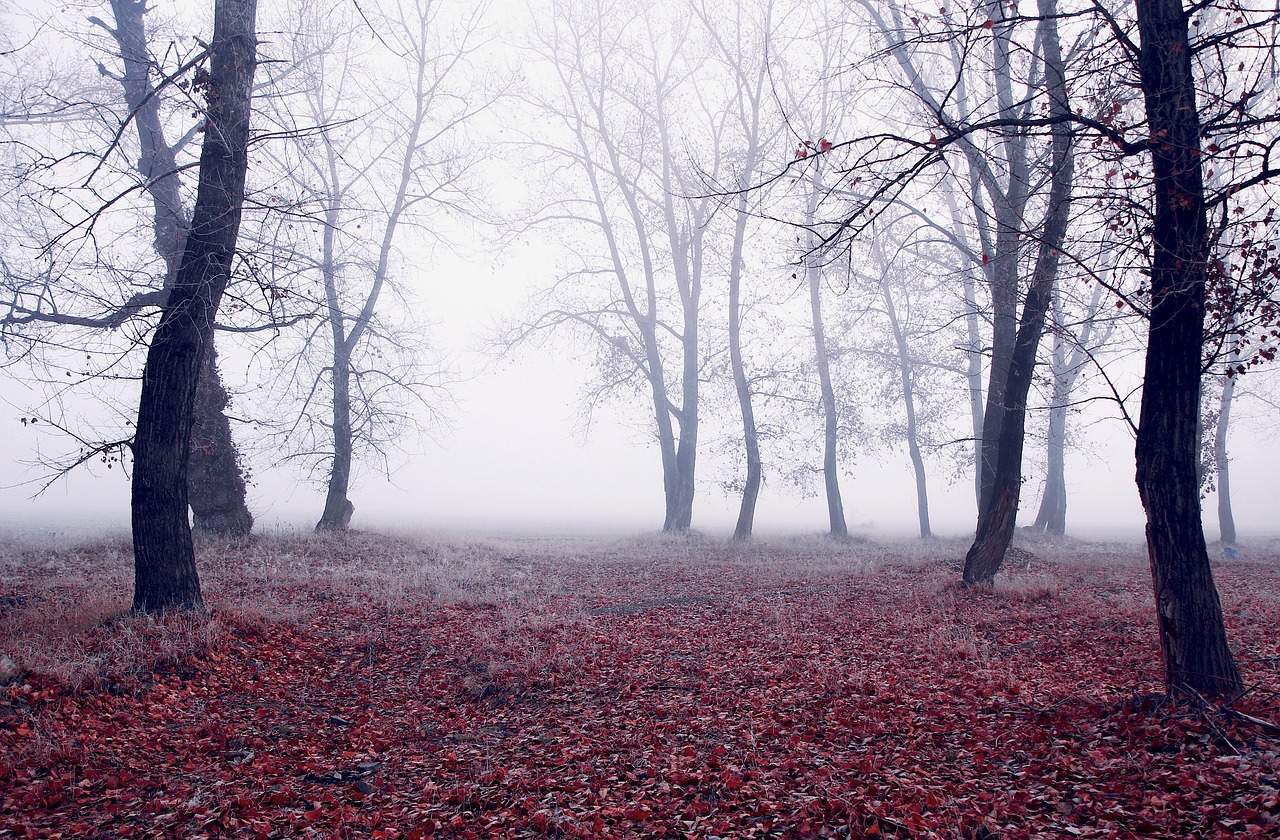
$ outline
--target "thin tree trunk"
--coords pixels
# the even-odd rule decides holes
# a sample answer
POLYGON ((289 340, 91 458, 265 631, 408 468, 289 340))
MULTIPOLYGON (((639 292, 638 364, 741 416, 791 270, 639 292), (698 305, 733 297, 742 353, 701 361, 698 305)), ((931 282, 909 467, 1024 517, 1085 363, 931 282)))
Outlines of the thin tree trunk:
MULTIPOLYGON (((322 515, 315 527, 316 532, 347 530, 355 507, 348 497, 352 463, 353 444, 351 418, 350 386, 352 341, 345 328, 346 323, 338 289, 337 263, 335 240, 341 219, 339 197, 333 194, 326 212, 326 221, 322 244, 322 270, 331 342, 331 366, 330 373, 332 390, 331 423, 333 454, 327 486, 326 500, 322 515)), ((328 146, 332 189, 337 189, 336 152, 328 146)))
MULTIPOLYGON (((185 141, 173 145, 167 141, 159 107, 162 100, 151 81, 152 63, 144 26, 145 0, 110 0, 116 27, 106 27, 117 43, 125 72, 118 78, 141 145, 137 168, 153 205, 154 247, 166 264, 165 291, 172 288, 181 260, 189 226, 181 195, 176 153, 185 141)), ((188 470, 188 496, 196 532, 213 536, 242 537, 249 535, 254 520, 246 504, 246 488, 225 410, 228 403, 227 391, 221 383, 211 340, 208 358, 202 361, 190 447, 190 462, 188 470)))
MULTIPOLYGON (((1059 334, 1054 336, 1051 357, 1051 370, 1053 378, 1053 390, 1049 412, 1047 439, 1047 469, 1044 490, 1038 512, 1033 526, 1035 530, 1060 536, 1065 535, 1066 506, 1065 461, 1066 427, 1068 405, 1076 371, 1069 365, 1063 337, 1059 334)), ((1053 321, 1058 330, 1063 330, 1060 299, 1055 289, 1052 303, 1053 321)))
POLYGON ((741 291, 742 253, 748 219, 745 192, 738 203, 731 257, 732 261, 729 279, 729 302, 728 335, 731 367, 743 425, 743 442, 746 459, 746 475, 742 493, 740 509, 733 536, 734 540, 745 540, 751 538, 757 501, 762 481, 762 464, 750 385, 746 375, 741 346, 741 291))
POLYGON ((1167 689, 1220 695, 1238 692, 1244 685, 1230 650, 1204 539, 1197 475, 1197 435, 1208 245, 1197 104, 1188 35, 1189 18, 1180 0, 1135 0, 1141 43, 1139 74, 1146 107, 1149 136, 1162 139, 1150 144, 1153 165, 1155 204, 1152 227, 1151 298, 1150 321, 1136 452, 1138 489, 1147 515, 1147 538, 1167 689))
POLYGON ((151 344, 145 364, 134 445, 134 471, 131 498, 135 572, 134 610, 148 613, 172 609, 204 610, 188 517, 186 477, 196 387, 203 353, 212 339, 215 315, 229 278, 243 206, 252 83, 256 63, 255 38, 256 0, 217 0, 207 94, 209 106, 194 213, 183 259, 151 344))
POLYGON ((831 378, 828 352, 821 306, 821 269, 812 258, 807 268, 815 352, 815 361, 819 379, 824 421, 823 456, 823 470, 825 494, 828 508, 830 535, 839 539, 848 535, 839 482, 838 456, 839 444, 839 429, 838 412, 831 378))
POLYGON ((930 524, 926 473, 919 442, 914 392, 914 380, 906 338, 899 321, 887 278, 882 276, 881 283, 882 296, 897 349, 899 373, 906 417, 906 435, 909 454, 915 476, 918 518, 921 538, 932 537, 930 524))
POLYGON ((1059 399, 1059 382, 1062 377, 1056 377, 1054 403, 1050 408, 1047 447, 1047 468, 1044 493, 1033 527, 1037 530, 1059 536, 1065 535, 1067 500, 1065 477, 1065 448, 1067 409, 1064 402, 1059 399))
POLYGON ((828 510, 830 536, 839 539, 847 538, 848 534, 839 481, 839 417, 830 370, 830 360, 822 311, 822 268, 816 253, 817 242, 814 230, 818 201, 823 191, 819 171, 820 163, 815 163, 806 209, 806 224, 809 231, 806 238, 806 267, 815 355, 815 364, 819 379, 820 393, 824 424, 823 449, 823 473, 825 494, 828 510))
MULTIPOLYGON (((1010 360, 1001 403, 994 408, 988 403, 988 417, 994 409, 1003 415, 997 447, 997 458, 987 505, 980 514, 975 541, 966 558, 963 576, 965 585, 991 586, 1014 534, 1022 481, 1022 457, 1025 440, 1025 410, 1036 359, 1057 275, 1061 248, 1068 228, 1073 179, 1072 134, 1065 120, 1052 130, 1052 167, 1047 215, 1044 223, 1032 281, 1027 295, 1010 360)), ((1055 0, 1042 0, 1038 3, 1046 85, 1050 99, 1050 114, 1063 118, 1070 115, 1064 69, 1058 37, 1055 0)))
MULTIPOLYGON (((1229 375, 1224 379, 1215 435, 1215 460, 1217 471, 1217 501, 1220 535, 1220 541, 1225 545, 1235 545, 1237 538, 1230 493, 1229 458, 1227 443, 1230 416, 1236 382, 1235 375, 1229 375)), ((1233 351, 1229 359, 1235 361, 1239 360, 1237 354, 1233 351)))

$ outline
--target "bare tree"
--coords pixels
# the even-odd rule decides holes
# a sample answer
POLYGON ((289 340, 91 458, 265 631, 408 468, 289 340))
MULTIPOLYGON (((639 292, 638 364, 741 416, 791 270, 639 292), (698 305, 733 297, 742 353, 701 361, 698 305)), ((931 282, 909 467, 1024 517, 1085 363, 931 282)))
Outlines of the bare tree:
POLYGON ((532 50, 543 59, 556 87, 554 94, 529 97, 541 118, 551 117, 563 128, 563 143, 541 135, 529 138, 527 147, 544 158, 555 185, 539 217, 543 222, 568 224, 590 244, 576 250, 581 266, 559 282, 537 305, 541 312, 502 339, 507 347, 556 330, 572 329, 599 347, 596 400, 626 391, 646 397, 663 466, 664 531, 685 532, 692 522, 699 434, 702 360, 699 341, 709 225, 719 203, 705 184, 722 182, 724 117, 710 90, 697 84, 704 54, 690 25, 690 9, 649 4, 562 1, 536 23, 532 50))
POLYGON ((1108 300, 1108 287, 1098 282, 1093 288, 1090 299, 1076 320, 1077 324, 1068 323, 1060 288, 1055 288, 1050 312, 1052 344, 1049 361, 1051 388, 1046 446, 1047 462, 1045 485, 1033 529, 1060 536, 1066 533, 1067 494, 1065 460, 1069 411, 1077 383, 1091 363, 1100 347, 1106 344, 1113 332, 1114 321, 1102 318, 1103 310, 1108 300))
POLYGON ((134 464, 132 503, 135 576, 134 611, 159 612, 169 609, 204 610, 187 512, 186 476, 191 428, 202 355, 211 341, 218 306, 230 275, 243 206, 248 157, 250 99, 256 62, 256 0, 216 0, 206 97, 208 102, 196 201, 182 259, 147 354, 133 450, 134 464))
POLYGON ((752 535, 756 506, 763 479, 763 469, 753 392, 742 345, 742 290, 747 232, 753 220, 755 195, 749 188, 758 181, 767 150, 781 132, 782 122, 773 109, 768 58, 779 46, 776 42, 773 0, 751 5, 737 4, 732 25, 727 26, 722 8, 703 3, 695 9, 719 60, 727 72, 730 93, 729 122, 733 129, 725 144, 738 146, 736 153, 726 148, 724 154, 733 159, 729 184, 709 185, 724 190, 730 203, 733 228, 727 254, 723 258, 728 261, 728 300, 727 337, 731 372, 741 415, 746 470, 742 487, 740 508, 733 536, 737 540, 746 540, 752 535))
MULTIPOLYGON (((385 296, 409 269, 398 249, 408 230, 439 244, 445 235, 432 232, 430 221, 442 221, 446 214, 465 215, 480 204, 473 171, 480 155, 464 132, 470 120, 493 103, 495 92, 482 87, 474 60, 483 43, 483 5, 472 8, 455 21, 447 4, 429 0, 406 0, 351 9, 310 2, 298 3, 296 18, 312 22, 298 32, 289 45, 292 67, 270 112, 291 139, 270 154, 280 178, 272 199, 292 209, 283 230, 273 229, 272 245, 286 252, 290 270, 318 286, 325 320, 305 338, 305 346, 283 345, 276 364, 291 373, 278 382, 303 396, 297 417, 278 426, 289 454, 324 463, 327 492, 317 531, 346 530, 355 508, 348 495, 358 455, 380 453, 412 419, 412 403, 434 414, 442 396, 443 370, 434 368, 423 344, 398 329, 384 309, 385 296)), ((270 393, 287 404, 288 397, 273 388, 270 393)))
MULTIPOLYGON (((132 320, 163 305, 173 285, 189 226, 182 177, 189 164, 184 153, 203 125, 197 117, 175 141, 168 138, 178 107, 191 111, 189 78, 194 74, 199 79, 208 50, 199 49, 179 57, 173 68, 163 67, 153 56, 144 17, 150 11, 146 0, 111 0, 113 26, 92 15, 87 20, 110 37, 109 56, 96 64, 100 74, 117 85, 125 107, 119 122, 111 102, 93 107, 94 93, 85 99, 68 101, 67 92, 54 97, 51 106, 26 119, 45 124, 75 119, 115 133, 98 160, 97 169, 106 169, 109 158, 126 154, 128 134, 137 139, 134 187, 150 198, 154 249, 164 265, 159 279, 121 301, 104 290, 84 296, 62 286, 53 270, 28 282, 13 283, 8 312, 0 321, 7 331, 43 327, 68 337, 72 330, 118 330, 132 320)), ((229 397, 217 374, 216 353, 212 348, 203 358, 188 472, 189 496, 197 531, 228 536, 247 535, 254 522, 246 504, 244 482, 225 409, 229 397)), ((129 186, 98 208, 87 208, 91 219, 128 194, 129 186)), ((48 193, 48 207, 58 213, 59 187, 54 185, 48 193)), ((55 148, 47 153, 69 170, 75 154, 62 158, 55 148)), ((69 235, 66 229, 50 232, 46 242, 69 235)))

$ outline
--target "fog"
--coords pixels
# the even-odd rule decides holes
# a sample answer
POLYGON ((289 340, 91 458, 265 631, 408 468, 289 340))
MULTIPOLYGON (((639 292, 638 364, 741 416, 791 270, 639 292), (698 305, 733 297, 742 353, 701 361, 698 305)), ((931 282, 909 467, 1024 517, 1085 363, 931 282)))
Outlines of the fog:
MULTIPOLYGON (((587 282, 606 253, 604 244, 544 223, 551 200, 531 214, 529 203, 558 184, 519 153, 531 132, 556 131, 547 114, 514 128, 551 80, 545 64, 522 66, 528 55, 505 47, 488 64, 530 85, 514 115, 488 111, 465 141, 499 135, 514 147, 471 162, 483 183, 487 218, 472 210, 419 219, 397 242, 394 274, 403 294, 379 304, 391 313, 413 317, 405 329, 430 342, 435 364, 451 381, 416 418, 423 426, 386 445, 386 457, 358 460, 350 495, 356 509, 352 527, 495 533, 608 533, 658 530, 664 522, 663 472, 643 389, 627 381, 608 399, 597 399, 610 345, 566 333, 496 354, 493 341, 504 325, 526 323, 555 303, 548 291, 587 282)), ((61 477, 51 477, 50 461, 104 430, 124 428, 136 403, 136 361, 116 383, 64 388, 43 358, 27 359, 21 346, 10 343, 0 384, 4 431, 0 438, 0 529, 36 533, 127 529, 129 522, 128 465, 92 460, 61 477)), ((266 387, 287 373, 262 345, 220 337, 221 369, 231 387, 235 433, 250 473, 249 504, 260 532, 310 530, 324 506, 324 455, 290 459, 254 425, 274 410, 289 410, 266 387)), ((1092 381, 1073 415, 1066 469, 1068 534, 1085 537, 1140 539, 1144 520, 1134 483, 1133 437, 1108 401, 1107 386, 1092 381)), ((840 398, 866 413, 845 437, 841 479, 849 528, 858 533, 904 536, 916 532, 915 485, 904 442, 884 439, 896 406, 875 403, 871 393, 883 383, 865 372, 843 381, 840 398)), ((757 208, 752 218, 761 231, 743 259, 756 274, 746 311, 759 317, 745 346, 782 382, 809 363, 795 351, 808 336, 802 317, 808 302, 785 279, 809 259, 794 233, 757 208)), ((1277 532, 1271 486, 1280 470, 1269 372, 1243 376, 1229 438, 1235 519, 1243 541, 1277 532)), ((822 463, 797 429, 821 427, 810 388, 807 409, 776 409, 770 423, 803 439, 766 450, 756 529, 763 533, 815 533, 825 531, 826 504, 812 475, 822 463)), ((740 433, 719 347, 704 348, 705 380, 725 390, 706 411, 699 443, 693 529, 727 536, 737 515, 738 495, 725 488, 742 480, 731 438, 740 433)), ((972 470, 955 454, 969 446, 959 408, 944 409, 936 441, 926 451, 933 530, 944 535, 971 535, 975 518, 972 470)), ((1044 477, 1045 394, 1032 397, 1020 523, 1034 517, 1044 477)), ((829 281, 825 303, 851 335, 867 329, 869 305, 852 303, 858 283, 829 281)), ((777 129, 758 175, 788 165, 797 139, 812 143, 796 126, 804 119, 831 133, 831 121, 791 114, 798 122, 777 129)), ((1127 352, 1104 360, 1133 412, 1140 359, 1131 341, 1127 352)), ((860 109, 887 121, 896 100, 881 90, 858 101, 860 109)), ((700 316, 708 326, 724 320, 718 284, 700 316)), ((1217 528, 1212 492, 1206 498, 1205 527, 1212 540, 1217 528)), ((667 156, 706 176, 684 146, 667 156)), ((136 218, 102 223, 112 233, 138 226, 136 218)), ((91 78, 92 67, 65 57, 71 73, 91 78)), ((886 248, 892 261, 908 247, 899 240, 886 248)), ((934 305, 945 299, 934 289, 919 293, 934 305)), ((717 76, 698 95, 729 83, 717 76)), ((500 15, 515 15, 513 4, 499 4, 500 15)), ((134 244, 150 240, 134 230, 134 244)))

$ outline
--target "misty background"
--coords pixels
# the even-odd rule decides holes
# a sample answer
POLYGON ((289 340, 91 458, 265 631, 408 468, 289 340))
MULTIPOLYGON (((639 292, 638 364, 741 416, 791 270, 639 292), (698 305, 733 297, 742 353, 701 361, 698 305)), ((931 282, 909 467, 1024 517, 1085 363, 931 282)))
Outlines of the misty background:
MULTIPOLYGON (((462 198, 425 213, 397 233, 392 277, 397 290, 378 306, 425 345, 412 355, 435 379, 420 404, 398 402, 406 422, 357 463, 352 483, 353 527, 566 532, 657 530, 663 518, 662 472, 647 405, 626 386, 601 396, 601 348, 567 331, 507 349, 498 347, 503 332, 547 308, 547 289, 595 282, 581 268, 583 251, 604 249, 599 240, 555 221, 544 196, 562 188, 546 158, 566 138, 563 125, 538 105, 554 97, 555 73, 541 6, 503 2, 485 6, 458 99, 487 102, 451 142, 451 161, 467 151, 462 198)), ((128 463, 91 460, 63 475, 54 475, 78 442, 111 438, 137 406, 136 364, 89 365, 83 376, 74 342, 23 341, 16 330, 7 332, 0 392, 0 528, 17 531, 128 528, 128 463)), ((286 326, 272 342, 219 335, 220 367, 232 395, 233 431, 250 477, 248 502, 259 530, 310 529, 324 504, 325 452, 302 458, 262 425, 298 408, 296 391, 286 399, 270 387, 282 368, 273 347, 298 354, 297 330, 286 326)), ((848 522, 853 531, 910 534, 916 530, 915 487, 905 442, 892 434, 901 402, 880 393, 892 377, 864 360, 848 362, 839 397, 856 417, 842 437, 841 479, 848 522)), ((1073 404, 1066 471, 1069 535, 1140 537, 1143 520, 1134 481, 1133 436, 1117 415, 1106 383, 1089 371, 1073 404)), ((88 16, 104 14, 105 3, 25 4, 2 7, 8 29, 3 86, 11 106, 27 86, 83 86, 75 101, 109 101, 113 92, 96 65, 110 54, 88 16)), ((795 381, 795 390, 760 410, 778 433, 767 449, 757 523, 760 531, 822 532, 826 513, 812 440, 821 424, 812 383, 795 381)), ((746 279, 755 326, 745 350, 760 365, 797 354, 805 339, 804 300, 788 280, 806 258, 778 197, 753 206, 753 242, 746 279)), ((1229 436, 1233 507, 1241 538, 1275 533, 1273 488, 1277 456, 1274 376, 1265 367, 1239 379, 1229 436)), ((704 331, 706 396, 692 527, 720 535, 733 529, 741 464, 732 442, 739 428, 715 327, 704 331)), ((975 511, 971 446, 962 400, 944 405, 925 448, 934 531, 948 536, 972 533, 975 511)), ((284 61, 291 20, 303 20, 297 31, 346 33, 370 78, 390 77, 393 63, 377 54, 377 29, 349 12, 339 25, 324 4, 263 3, 263 54, 284 61)), ((4 129, 10 139, 37 136, 52 149, 90 149, 106 140, 113 113, 86 109, 50 128, 16 118, 12 106, 4 129)), ((851 360, 857 339, 882 345, 855 276, 843 275, 825 283, 827 318, 845 326, 851 360)), ((208 31, 205 3, 154 3, 147 22, 156 24, 162 60, 174 65, 193 32, 208 31)), ((1020 524, 1034 518, 1042 488, 1048 393, 1040 386, 1031 397, 1020 524)), ((850 74, 848 136, 893 113, 897 96, 876 73, 850 74)), ((780 93, 764 107, 776 127, 752 176, 758 182, 794 163, 801 118, 779 105, 780 93)), ((107 261, 113 246, 142 254, 150 245, 144 202, 121 202, 100 225, 120 242, 93 245, 95 261, 107 261)), ((1129 326, 1116 332, 1102 361, 1134 409, 1142 343, 1129 326)), ((787 72, 812 83, 824 57, 794 44, 785 61, 769 51, 774 87, 787 72)), ((288 156, 261 152, 250 161, 250 190, 275 196, 288 156)), ((677 153, 689 172, 709 172, 697 125, 684 126, 677 153)), ((800 39, 814 4, 752 5, 773 10, 788 37, 800 39)), ((707 267, 704 321, 723 321, 722 267, 707 267)), ((708 70, 697 94, 711 100, 729 92, 729 76, 708 70)), ((44 258, 18 237, 6 237, 8 264, 44 258)), ((72 175, 50 167, 47 183, 78 184, 82 164, 71 163, 72 175)), ((138 350, 119 340, 93 352, 122 360, 138 350)), ((698 61, 710 65, 714 53, 704 37, 689 36, 698 61)), ((110 178, 127 179, 131 149, 123 148, 110 178)), ((956 302, 934 289, 919 306, 943 308, 956 302)), ((273 224, 270 202, 264 199, 257 220, 260 235, 273 224)), ((281 119, 254 114, 255 131, 280 129, 281 119)), ((1212 491, 1204 504, 1206 531, 1217 533, 1212 491)), ((961 393, 965 385, 955 376, 929 386, 961 393)), ((13 199, 3 211, 10 222, 30 208, 13 199)), ((920 335, 913 352, 923 364, 934 352, 920 335)), ((856 255, 830 260, 834 272, 861 259, 856 255)), ((438 19, 445 34, 461 24, 448 13, 438 19)), ((44 219, 48 233, 75 213, 44 219)), ((190 127, 176 108, 170 116, 178 131, 190 127)), ((702 31, 693 17, 671 31, 702 31)), ((710 224, 723 239, 723 206, 710 224)), ((851 51, 871 37, 852 34, 851 51)), ((1059 281, 1079 291, 1079 277, 1059 281)))

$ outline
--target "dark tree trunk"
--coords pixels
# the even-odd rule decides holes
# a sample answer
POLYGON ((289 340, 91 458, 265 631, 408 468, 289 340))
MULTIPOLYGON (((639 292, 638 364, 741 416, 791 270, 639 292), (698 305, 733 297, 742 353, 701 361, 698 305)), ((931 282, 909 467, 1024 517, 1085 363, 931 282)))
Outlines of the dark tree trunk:
POLYGON ((255 64, 255 30, 256 0, 217 0, 207 93, 208 109, 195 208, 183 258, 149 349, 144 371, 135 439, 132 509, 135 574, 134 611, 154 613, 169 609, 204 610, 188 519, 187 472, 194 403, 202 356, 212 339, 214 319, 231 270, 244 197, 251 93, 255 64))
POLYGON ((1188 36, 1189 19, 1180 0, 1135 0, 1141 43, 1139 68, 1146 109, 1154 176, 1155 209, 1152 228, 1151 297, 1150 323, 1136 451, 1137 483, 1148 520, 1147 536, 1167 690, 1191 689, 1204 694, 1228 694, 1242 690, 1242 680, 1228 645, 1218 594, 1213 580, 1203 532, 1197 475, 1198 424, 1208 246, 1197 105, 1188 36))
POLYGON ((193 516, 193 527, 196 534, 210 537, 243 538, 252 530, 253 519, 245 504, 246 490, 225 410, 229 397, 218 376, 216 343, 211 337, 202 356, 194 406, 187 482, 189 501, 193 516))
MULTIPOLYGON (((151 81, 152 62, 145 31, 146 0, 110 0, 116 25, 110 31, 118 46, 125 71, 119 81, 139 139, 140 151, 137 167, 153 205, 154 247, 166 264, 165 290, 171 289, 181 262, 189 223, 182 203, 176 153, 180 145, 170 144, 166 138, 159 107, 162 100, 151 81)), ((254 521, 246 505, 246 488, 225 410, 228 399, 218 373, 213 352, 201 364, 188 472, 188 496, 197 533, 242 538, 250 533, 254 521)))
MULTIPOLYGON (((963 576, 964 584, 990 586, 1002 563, 1015 528, 1022 481, 1022 458, 1025 439, 1025 409, 1040 341, 1051 301, 1062 247, 1068 227, 1073 175, 1072 135, 1065 119, 1052 133, 1052 169, 1047 214, 1042 231, 1032 282, 1027 294, 1010 361, 1001 403, 987 410, 1002 413, 995 466, 987 505, 980 514, 975 540, 966 558, 963 576)), ((1065 78, 1056 22, 1056 0, 1039 0, 1046 83, 1050 98, 1050 113, 1063 118, 1070 115, 1065 78)))
MULTIPOLYGON (((1001 442, 1007 439, 1002 427, 1008 415, 1004 409, 1019 327, 1018 313, 1019 265, 1025 233, 1026 206, 1029 193, 1029 175, 1027 163, 1028 134, 1024 131, 1012 130, 1004 133, 1001 143, 1007 176, 1006 185, 1001 189, 986 163, 982 163, 982 178, 992 199, 995 224, 995 239, 989 274, 992 311, 992 333, 990 367, 983 420, 981 454, 979 466, 979 521, 994 497, 1001 442)), ((1013 44, 1008 32, 1013 24, 1005 22, 1011 14, 1004 3, 988 0, 988 12, 995 23, 992 29, 993 60, 992 77, 1001 118, 1017 120, 1025 107, 1012 92, 1013 44)))

